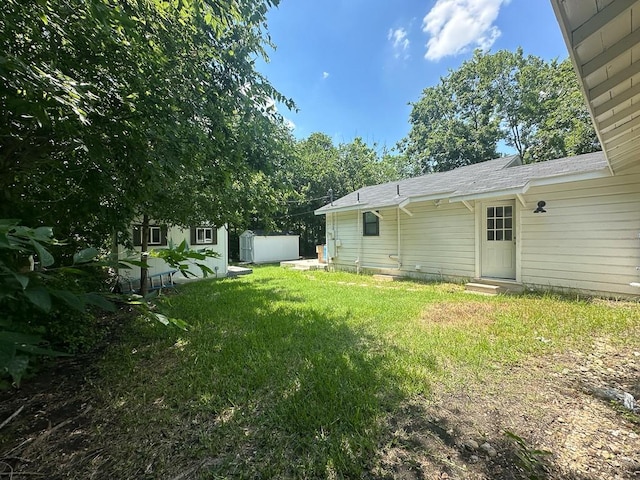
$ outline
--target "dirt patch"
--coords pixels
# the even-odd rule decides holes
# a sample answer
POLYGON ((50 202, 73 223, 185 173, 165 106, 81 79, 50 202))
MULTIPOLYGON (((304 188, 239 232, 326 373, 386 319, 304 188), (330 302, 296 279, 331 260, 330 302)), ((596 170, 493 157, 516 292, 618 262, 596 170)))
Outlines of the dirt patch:
POLYGON ((508 305, 475 301, 467 301, 465 302, 442 302, 430 304, 421 314, 421 322, 426 326, 434 324, 463 326, 468 325, 476 328, 492 324, 498 313, 507 311, 509 307, 508 305))
POLYGON ((637 392, 640 375, 640 352, 613 346, 604 339, 595 343, 588 352, 575 351, 532 360, 522 367, 512 368, 484 384, 460 382, 455 389, 439 389, 432 400, 415 399, 390 419, 391 435, 381 447, 381 454, 373 470, 376 477, 411 479, 563 479, 588 480, 640 479, 640 416, 624 408, 620 403, 592 394, 596 388, 637 392))

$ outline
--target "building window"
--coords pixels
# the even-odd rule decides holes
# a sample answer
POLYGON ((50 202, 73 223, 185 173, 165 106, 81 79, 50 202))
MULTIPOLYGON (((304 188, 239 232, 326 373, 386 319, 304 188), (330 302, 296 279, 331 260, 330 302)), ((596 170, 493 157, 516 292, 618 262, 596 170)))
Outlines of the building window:
POLYGON ((191 229, 191 244, 196 245, 200 244, 201 245, 205 244, 209 245, 213 245, 217 244, 217 229, 214 227, 195 227, 191 229))
POLYGON ((150 226, 148 232, 148 245, 161 245, 162 241, 161 228, 157 226, 150 226))
POLYGON ((379 217, 372 212, 364 212, 363 215, 363 236, 379 236, 379 217))
MULTIPOLYGON (((150 225, 148 230, 147 243, 148 246, 167 246, 167 228, 163 226, 154 225, 150 225)), ((133 229, 133 242, 134 246, 142 246, 142 225, 135 225, 133 229)))

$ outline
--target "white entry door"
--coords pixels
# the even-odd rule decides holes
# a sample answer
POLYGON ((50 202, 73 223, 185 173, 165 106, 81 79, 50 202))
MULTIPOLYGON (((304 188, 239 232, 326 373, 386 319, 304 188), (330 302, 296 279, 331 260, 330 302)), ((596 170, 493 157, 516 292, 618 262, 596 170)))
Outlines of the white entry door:
POLYGON ((489 277, 509 279, 515 279, 516 273, 516 242, 515 219, 515 201, 502 201, 500 202, 485 203, 483 209, 483 235, 481 256, 482 272, 482 277, 489 277))

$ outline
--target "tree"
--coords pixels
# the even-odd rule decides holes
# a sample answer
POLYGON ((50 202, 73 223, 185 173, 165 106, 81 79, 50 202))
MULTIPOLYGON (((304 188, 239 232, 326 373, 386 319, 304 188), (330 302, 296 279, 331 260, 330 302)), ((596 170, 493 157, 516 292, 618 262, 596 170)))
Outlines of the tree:
POLYGON ((244 156, 242 143, 247 143, 243 119, 260 115, 279 121, 265 106, 277 99, 291 105, 254 68, 254 56, 264 54, 264 25, 266 10, 277 1, 192 0, 169 2, 146 0, 113 4, 107 0, 73 1, 43 0, 34 4, 10 0, 0 5, 1 43, 5 56, 0 73, 4 86, 0 96, 4 117, 0 155, 0 187, 5 197, 0 214, 19 212, 25 224, 53 224, 59 234, 95 244, 105 240, 113 230, 126 232, 130 221, 145 214, 158 220, 182 225, 204 219, 221 222, 238 207, 224 194, 233 191, 237 173, 256 167, 244 156), (188 203, 178 201, 186 193, 192 198, 188 203))
POLYGON ((520 155, 524 162, 540 161, 598 149, 597 139, 580 94, 579 88, 568 61, 547 63, 538 57, 525 55, 519 48, 516 52, 502 51, 492 54, 476 51, 471 59, 463 63, 458 70, 452 71, 436 85, 425 89, 419 101, 414 104, 410 117, 411 129, 409 135, 400 144, 401 149, 423 172, 448 170, 461 166, 488 160, 498 155, 497 148, 500 142, 510 146, 520 155))
POLYGON ((150 220, 184 226, 211 221, 219 225, 240 216, 256 204, 236 200, 246 182, 270 185, 266 175, 279 155, 280 144, 269 139, 283 121, 269 106, 276 101, 293 108, 293 102, 279 94, 255 69, 255 57, 265 56, 267 10, 279 0, 39 0, 35 2, 7 0, 0 3, 0 106, 3 117, 0 128, 0 217, 20 218, 20 225, 53 227, 58 238, 69 238, 67 245, 56 245, 61 264, 83 245, 110 247, 110 237, 118 233, 121 244, 130 239, 129 227, 135 219, 147 227, 150 220))

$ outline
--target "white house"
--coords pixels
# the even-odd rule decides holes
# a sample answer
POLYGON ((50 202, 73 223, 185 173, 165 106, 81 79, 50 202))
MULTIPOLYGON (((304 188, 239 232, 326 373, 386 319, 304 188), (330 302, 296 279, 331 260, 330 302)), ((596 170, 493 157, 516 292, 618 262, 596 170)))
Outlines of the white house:
MULTIPOLYGON (((212 250, 218 253, 218 257, 199 261, 209 267, 217 277, 226 277, 228 273, 228 232, 226 226, 218 227, 205 225, 183 229, 179 227, 162 225, 151 222, 148 235, 148 249, 159 249, 166 248, 170 245, 177 246, 185 239, 191 250, 212 250)), ((148 274, 152 279, 152 287, 168 283, 170 274, 173 270, 163 259, 151 257, 148 260, 149 269, 148 274)), ((134 247, 134 251, 127 250, 124 246, 119 246, 118 254, 120 259, 132 258, 136 260, 140 259, 142 239, 140 225, 133 224, 132 229, 132 236, 134 247)), ((130 269, 120 269, 119 273, 125 286, 129 285, 139 289, 140 267, 134 266, 130 269)), ((195 265, 193 261, 189 261, 190 266, 189 271, 197 277, 202 277, 202 271, 195 265)), ((178 273, 173 279, 177 279, 183 275, 178 273)))
POLYGON ((335 269, 375 272, 422 278, 467 279, 496 279, 532 287, 579 291, 591 294, 614 296, 632 296, 640 292, 632 284, 640 280, 640 206, 640 163, 614 176, 603 152, 522 166, 518 156, 505 157, 444 172, 363 188, 318 209, 315 214, 326 215, 328 260, 335 269))
POLYGON ((438 174, 362 189, 319 209, 316 213, 326 215, 330 263, 337 268, 380 271, 412 276, 469 278, 482 277, 507 279, 515 283, 547 288, 568 289, 603 295, 638 295, 640 291, 640 108, 640 28, 636 19, 640 17, 640 0, 550 0, 559 24, 602 147, 603 153, 522 166, 517 158, 509 157, 438 174))

